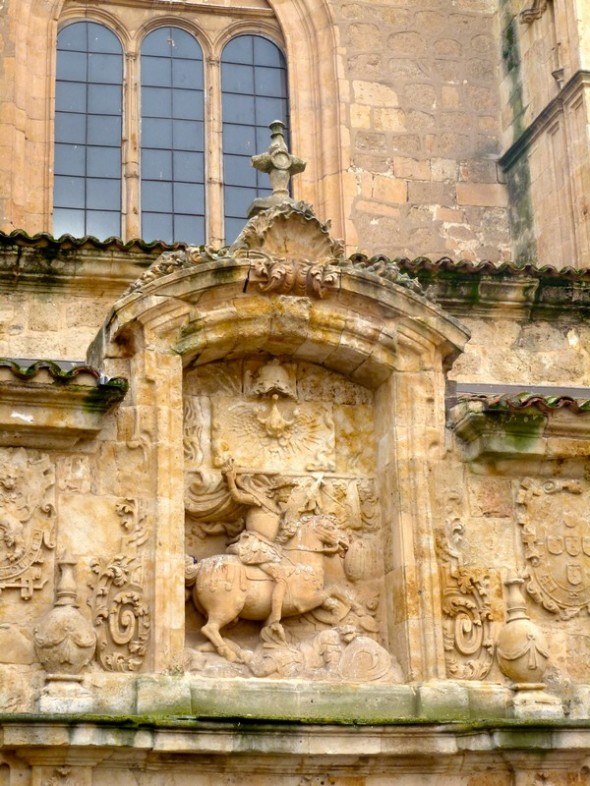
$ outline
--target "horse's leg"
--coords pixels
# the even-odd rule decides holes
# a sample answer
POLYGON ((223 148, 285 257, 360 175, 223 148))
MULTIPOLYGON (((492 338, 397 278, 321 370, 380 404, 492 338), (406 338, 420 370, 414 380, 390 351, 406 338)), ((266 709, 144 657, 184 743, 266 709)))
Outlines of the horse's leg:
POLYGON ((209 617, 207 623, 201 627, 201 631, 210 641, 221 656, 232 662, 241 660, 239 653, 226 643, 220 633, 220 628, 232 620, 224 621, 220 621, 214 618, 209 617))

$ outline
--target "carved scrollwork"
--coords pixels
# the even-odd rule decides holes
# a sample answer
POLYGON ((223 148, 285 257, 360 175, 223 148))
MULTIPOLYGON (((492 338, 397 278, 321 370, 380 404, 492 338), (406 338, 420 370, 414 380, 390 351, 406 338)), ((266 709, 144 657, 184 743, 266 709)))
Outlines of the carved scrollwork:
POLYGON ((490 577, 485 571, 463 565, 459 549, 459 545, 464 532, 464 525, 457 519, 451 519, 447 524, 445 533, 440 533, 437 544, 440 564, 443 620, 443 640, 448 675, 460 679, 482 680, 486 677, 492 667, 494 650, 491 627, 492 613, 489 599, 490 589, 490 577))
POLYGON ((29 452, 22 448, 7 448, 0 450, 0 592, 9 588, 20 589, 23 600, 29 600, 35 590, 39 590, 47 583, 48 577, 43 573, 44 549, 55 548, 54 537, 55 509, 54 504, 54 468, 47 455, 36 452, 29 452))
POLYGON ((324 298, 337 287, 339 274, 336 269, 313 263, 307 260, 289 259, 269 259, 258 259, 253 262, 249 280, 257 283, 260 291, 266 293, 324 298))
POLYGON ((91 565, 97 579, 91 586, 95 593, 94 612, 94 621, 97 631, 97 654, 100 664, 108 671, 136 671, 142 664, 147 650, 150 628, 150 617, 149 610, 143 598, 143 590, 138 576, 141 572, 141 564, 137 559, 118 555, 108 561, 94 560, 91 565))
POLYGON ((558 615, 563 619, 570 619, 584 609, 590 614, 590 518, 588 514, 588 489, 578 480, 555 480, 541 481, 529 478, 522 481, 517 500, 517 520, 520 525, 525 557, 528 564, 524 575, 526 591, 547 610, 558 615))
POLYGON ((530 24, 540 18, 548 8, 548 0, 534 0, 528 8, 522 10, 520 14, 521 21, 526 24, 530 24))
POLYGON ((139 514, 136 499, 123 499, 117 503, 116 508, 124 532, 122 545, 127 553, 120 553, 109 559, 95 559, 90 564, 96 578, 89 583, 93 593, 91 602, 95 627, 97 632, 97 658, 104 669, 108 671, 130 672, 138 670, 144 661, 150 636, 151 620, 150 611, 144 596, 143 583, 143 562, 137 552, 147 539, 148 535, 145 525, 145 517, 139 514))

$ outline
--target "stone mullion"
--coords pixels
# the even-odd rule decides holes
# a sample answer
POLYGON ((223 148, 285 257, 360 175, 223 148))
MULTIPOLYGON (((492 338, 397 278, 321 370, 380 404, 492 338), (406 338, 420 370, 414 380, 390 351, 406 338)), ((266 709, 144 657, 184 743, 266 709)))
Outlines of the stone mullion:
POLYGON ((211 57, 206 60, 205 83, 205 172, 206 226, 207 242, 214 246, 221 246, 224 241, 223 174, 222 151, 222 106, 220 60, 216 57, 211 57))
POLYGON ((124 92, 124 101, 122 163, 123 180, 122 185, 122 234, 125 239, 141 237, 139 172, 140 174, 139 154, 139 129, 140 125, 139 108, 139 78, 138 55, 137 51, 128 51, 126 55, 126 71, 123 88, 124 92))

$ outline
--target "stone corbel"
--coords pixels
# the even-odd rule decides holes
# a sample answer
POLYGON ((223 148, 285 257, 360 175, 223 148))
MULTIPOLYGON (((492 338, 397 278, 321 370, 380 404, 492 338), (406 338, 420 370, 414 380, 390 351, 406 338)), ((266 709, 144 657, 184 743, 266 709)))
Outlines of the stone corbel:
POLYGON ((39 361, 29 366, 22 366, 16 361, 0 359, 0 445, 40 448, 68 448, 74 445, 81 439, 94 437, 100 432, 105 414, 121 402, 127 392, 127 381, 120 378, 104 380, 96 370, 84 365, 76 365, 65 372, 58 364, 47 361, 39 361))
POLYGON ((548 0, 534 0, 534 2, 527 8, 521 11, 520 16, 522 23, 530 24, 540 18, 547 9, 548 5, 548 0))
POLYGON ((449 412, 449 424, 457 437, 465 460, 473 460, 523 457, 551 459, 571 458, 590 455, 590 402, 580 401, 566 397, 545 397, 528 395, 513 398, 473 396, 460 401, 449 412))

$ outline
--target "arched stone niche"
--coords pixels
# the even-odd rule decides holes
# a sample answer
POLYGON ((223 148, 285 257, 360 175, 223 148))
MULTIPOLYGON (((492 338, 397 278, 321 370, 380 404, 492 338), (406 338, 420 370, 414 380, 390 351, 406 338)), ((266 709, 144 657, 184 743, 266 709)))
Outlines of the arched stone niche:
MULTIPOLYGON (((216 254, 194 248, 164 257, 117 303, 90 353, 90 360, 110 373, 129 377, 130 392, 117 415, 117 437, 129 477, 137 476, 148 546, 146 592, 154 620, 147 669, 164 670, 180 664, 204 676, 277 677, 408 681, 445 677, 445 670, 428 472, 443 453, 445 370, 469 338, 465 329, 424 296, 395 281, 391 267, 382 276, 345 262, 317 219, 291 208, 243 235, 234 249, 216 254), (244 543, 240 531, 259 532, 254 509, 279 518, 280 552, 288 564, 281 630, 264 624, 265 612, 220 629, 226 651, 217 650, 199 631, 207 615, 184 603, 198 572, 207 564, 207 582, 228 601, 257 579, 273 588, 282 582, 253 555, 261 541, 244 543), (304 583, 307 569, 294 567, 302 550, 322 551, 330 539, 309 545, 292 535, 324 515, 344 538, 320 554, 321 576, 314 575, 326 597, 311 608, 295 594, 292 573, 304 583), (188 552, 187 573, 189 591, 185 590, 185 557, 188 552), (195 572, 192 557, 203 561, 195 572)), ((197 606, 213 603, 197 593, 197 606)))

